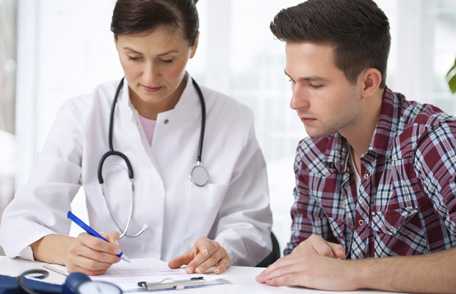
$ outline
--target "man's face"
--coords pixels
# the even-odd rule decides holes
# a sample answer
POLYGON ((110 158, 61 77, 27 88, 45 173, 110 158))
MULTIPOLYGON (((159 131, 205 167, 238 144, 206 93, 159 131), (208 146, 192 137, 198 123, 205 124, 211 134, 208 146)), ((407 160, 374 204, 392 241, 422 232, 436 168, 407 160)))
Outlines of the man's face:
POLYGON ((326 135, 341 131, 355 124, 361 108, 361 82, 353 83, 349 81, 341 70, 337 68, 335 64, 334 47, 326 44, 319 44, 307 42, 293 43, 287 42, 286 47, 286 65, 285 72, 289 77, 292 83, 292 96, 290 104, 291 108, 295 110, 303 123, 309 136, 313 137, 317 137, 326 135))

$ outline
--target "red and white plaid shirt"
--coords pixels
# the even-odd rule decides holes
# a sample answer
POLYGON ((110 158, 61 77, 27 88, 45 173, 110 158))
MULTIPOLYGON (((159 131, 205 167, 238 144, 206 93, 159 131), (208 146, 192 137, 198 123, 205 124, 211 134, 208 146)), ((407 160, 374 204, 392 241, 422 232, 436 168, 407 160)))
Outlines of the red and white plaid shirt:
POLYGON ((456 247, 456 119, 433 106, 404 100, 404 96, 385 89, 378 123, 368 150, 361 159, 361 174, 358 192, 355 180, 356 175, 350 162, 350 147, 345 139, 338 133, 324 137, 303 139, 298 145, 295 166, 297 184, 294 190, 295 200, 291 213, 293 223, 291 239, 283 253, 288 254, 301 242, 313 234, 321 235, 325 240, 337 242, 344 246, 347 257, 352 259, 401 255, 417 255, 456 247))

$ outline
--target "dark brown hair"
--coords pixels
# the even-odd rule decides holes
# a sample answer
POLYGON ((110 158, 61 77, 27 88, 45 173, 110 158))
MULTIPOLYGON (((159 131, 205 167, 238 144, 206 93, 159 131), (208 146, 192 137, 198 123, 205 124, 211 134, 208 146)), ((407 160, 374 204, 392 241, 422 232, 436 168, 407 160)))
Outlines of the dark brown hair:
POLYGON ((288 42, 304 42, 327 43, 335 47, 335 65, 343 71, 348 80, 354 82, 363 69, 372 68, 378 69, 382 74, 382 80, 381 87, 385 87, 386 71, 391 39, 389 29, 389 21, 383 11, 371 0, 309 0, 296 6, 281 10, 270 24, 271 31, 278 39, 288 42))
POLYGON ((199 19, 196 4, 197 0, 117 0, 113 13, 111 25, 111 30, 114 34, 115 38, 122 34, 140 33, 145 31, 152 30, 162 25, 173 26, 182 29, 185 39, 193 46, 199 31, 199 19))

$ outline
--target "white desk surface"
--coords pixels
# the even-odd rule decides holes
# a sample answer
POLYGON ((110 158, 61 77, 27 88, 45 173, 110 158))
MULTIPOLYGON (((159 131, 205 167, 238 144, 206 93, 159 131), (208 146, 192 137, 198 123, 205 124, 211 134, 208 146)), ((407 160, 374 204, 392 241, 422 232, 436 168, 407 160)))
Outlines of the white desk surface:
MULTIPOLYGON (((226 273, 219 275, 220 277, 228 280, 233 284, 204 287, 191 289, 179 290, 179 293, 185 294, 188 293, 215 293, 219 294, 226 293, 230 293, 241 294, 246 293, 250 294, 263 293, 298 293, 302 294, 311 293, 326 293, 330 294, 339 293, 367 293, 371 294, 380 293, 392 293, 390 292, 367 291, 347 292, 333 292, 312 290, 301 288, 280 287, 278 288, 268 286, 260 284, 255 281, 255 277, 264 269, 261 268, 232 266, 226 273)), ((4 256, 0 256, 0 274, 6 275, 15 276, 28 269, 37 268, 42 268, 42 263, 14 259, 10 259, 4 256)), ((63 283, 65 277, 59 274, 50 271, 50 275, 46 281, 56 283, 63 283)), ((152 293, 163 293, 161 292, 149 292, 152 293)), ((168 290, 166 293, 170 293, 168 290)))

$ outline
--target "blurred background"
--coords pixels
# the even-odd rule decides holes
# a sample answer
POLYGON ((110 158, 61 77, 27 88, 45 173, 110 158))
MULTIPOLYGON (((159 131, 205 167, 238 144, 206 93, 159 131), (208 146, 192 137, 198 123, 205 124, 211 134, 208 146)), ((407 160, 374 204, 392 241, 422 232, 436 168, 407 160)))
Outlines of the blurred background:
MULTIPOLYGON (((116 54, 110 27, 110 19, 115 0, 0 0, 0 213, 13 196, 15 188, 27 181, 30 169, 44 141, 58 109, 66 99, 88 92, 101 82, 121 78, 122 73, 116 54)), ((288 240, 290 232, 289 210, 293 200, 292 191, 294 183, 293 162, 297 142, 307 134, 295 114, 289 107, 291 93, 288 80, 284 75, 284 44, 274 39, 269 30, 269 23, 279 10, 302 2, 289 0, 232 0, 218 1, 200 0, 198 4, 201 22, 200 44, 196 57, 191 61, 189 72, 202 84, 228 94, 252 108, 255 114, 257 135, 268 164, 271 203, 274 215, 274 230, 282 248, 288 240)), ((450 93, 445 77, 456 56, 456 0, 376 0, 388 16, 391 24, 392 41, 387 84, 391 89, 404 93, 409 99, 432 103, 452 114, 456 114, 456 97, 450 93)), ((80 193, 73 204, 74 209, 85 215, 84 196, 80 193)))

